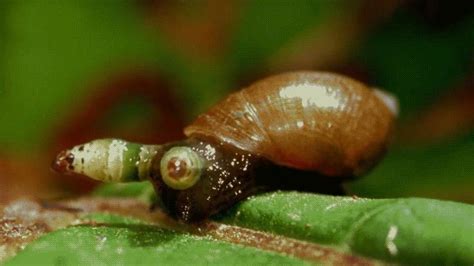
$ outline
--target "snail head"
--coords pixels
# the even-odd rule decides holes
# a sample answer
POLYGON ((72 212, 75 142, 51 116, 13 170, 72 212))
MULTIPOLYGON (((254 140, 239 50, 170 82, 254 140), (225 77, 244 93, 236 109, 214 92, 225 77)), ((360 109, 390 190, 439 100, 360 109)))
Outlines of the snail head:
POLYGON ((195 139, 190 139, 170 147, 164 148, 163 156, 156 156, 151 166, 151 181, 154 186, 162 205, 166 208, 171 215, 185 221, 194 221, 201 220, 213 214, 234 204, 238 201, 246 197, 253 191, 254 169, 258 159, 248 153, 234 149, 220 143, 195 139))
POLYGON ((190 139, 180 142, 158 145, 144 145, 132 143, 116 139, 98 139, 60 152, 52 163, 52 168, 59 173, 73 173, 85 175, 93 179, 108 182, 150 181, 153 185, 157 194, 158 205, 165 207, 172 216, 185 221, 192 221, 201 220, 228 207, 249 195, 253 188, 254 174, 253 169, 257 159, 249 153, 233 149, 225 145, 196 139, 190 139))

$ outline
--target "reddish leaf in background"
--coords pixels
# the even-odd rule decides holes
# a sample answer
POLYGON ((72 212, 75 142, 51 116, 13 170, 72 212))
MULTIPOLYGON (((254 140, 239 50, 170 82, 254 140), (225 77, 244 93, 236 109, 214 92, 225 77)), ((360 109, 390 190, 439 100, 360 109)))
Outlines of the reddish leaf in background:
POLYGON ((156 28, 160 35, 164 34, 169 41, 188 56, 195 58, 212 58, 219 57, 224 52, 228 45, 232 33, 231 29, 237 21, 242 4, 242 2, 236 1, 229 1, 208 0, 199 2, 189 1, 168 1, 146 0, 141 0, 137 2, 142 5, 145 12, 146 19, 152 27, 156 28))

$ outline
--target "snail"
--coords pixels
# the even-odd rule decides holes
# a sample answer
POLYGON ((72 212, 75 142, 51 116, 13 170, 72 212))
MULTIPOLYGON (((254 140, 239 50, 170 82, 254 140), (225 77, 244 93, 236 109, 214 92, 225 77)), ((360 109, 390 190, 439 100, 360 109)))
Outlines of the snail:
POLYGON ((117 139, 99 139, 62 151, 53 162, 53 169, 61 173, 79 173, 98 180, 109 182, 150 181, 153 185, 161 205, 173 217, 186 222, 199 221, 230 207, 239 201, 262 190, 281 189, 287 188, 314 191, 323 191, 328 188, 329 193, 338 193, 341 182, 367 173, 382 158, 390 141, 398 108, 396 99, 388 93, 367 86, 353 79, 337 74, 322 72, 300 72, 284 73, 266 78, 232 94, 200 116, 183 130, 188 139, 160 145, 144 145, 117 139))

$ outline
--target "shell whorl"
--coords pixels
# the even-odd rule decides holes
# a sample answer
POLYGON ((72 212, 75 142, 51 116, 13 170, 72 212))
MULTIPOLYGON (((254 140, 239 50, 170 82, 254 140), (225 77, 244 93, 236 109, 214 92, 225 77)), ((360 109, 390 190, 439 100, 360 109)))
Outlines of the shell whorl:
POLYGON ((384 153, 392 131, 395 115, 393 107, 388 105, 387 101, 396 102, 387 95, 376 91, 355 80, 336 74, 320 72, 290 72, 266 78, 232 94, 196 119, 192 124, 185 128, 185 135, 210 138, 262 156, 278 164, 304 170, 310 170, 331 176, 356 176, 362 174, 371 168, 384 153))

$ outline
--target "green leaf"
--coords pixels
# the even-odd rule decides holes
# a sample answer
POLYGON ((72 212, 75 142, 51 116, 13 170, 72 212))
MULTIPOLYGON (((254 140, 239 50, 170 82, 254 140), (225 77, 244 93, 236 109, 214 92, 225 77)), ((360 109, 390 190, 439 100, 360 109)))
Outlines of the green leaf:
POLYGON ((416 198, 396 199, 369 199, 346 197, 337 197, 291 192, 278 192, 252 198, 242 203, 227 216, 223 218, 225 222, 314 242, 332 245, 343 250, 348 250, 361 255, 379 259, 385 261, 412 264, 440 264, 471 265, 474 261, 474 209, 473 205, 443 201, 416 198))
POLYGON ((236 245, 220 241, 216 241, 206 237, 201 237, 159 228, 155 226, 147 225, 135 220, 111 215, 93 215, 89 217, 91 221, 100 222, 100 224, 82 225, 71 227, 53 232, 39 239, 29 246, 25 250, 9 261, 4 265, 138 265, 211 265, 241 265, 245 264, 254 265, 267 265, 271 264, 288 265, 302 265, 309 264, 301 260, 253 248, 236 245))
MULTIPOLYGON (((385 262, 408 264, 432 264, 471 265, 474 261, 474 206, 468 204, 420 198, 386 199, 370 199, 354 197, 340 197, 294 192, 275 192, 252 197, 242 202, 229 211, 213 218, 218 222, 268 233, 272 235, 322 245, 338 256, 345 254, 353 254, 362 258, 370 258, 385 262)), ((104 214, 97 214, 85 218, 92 220, 85 225, 71 227, 48 234, 31 244, 10 261, 13 265, 27 263, 35 259, 44 263, 51 264, 58 260, 63 261, 67 264, 90 263, 90 257, 97 257, 96 265, 105 262, 115 263, 148 262, 148 258, 141 258, 147 253, 151 253, 149 260, 177 264, 180 258, 185 263, 210 263, 208 250, 216 250, 215 263, 237 264, 250 263, 300 263, 304 261, 266 251, 259 246, 259 250, 250 247, 236 246, 229 243, 232 236, 216 237, 211 233, 206 236, 167 230, 139 220, 104 214), (180 250, 185 250, 185 255, 176 255, 180 250), (258 257, 254 262, 252 256, 258 257)), ((117 195, 124 195, 125 186, 117 190, 117 195)), ((106 196, 113 196, 113 190, 110 186, 106 196)), ((141 184, 144 190, 150 189, 145 185, 141 184)))
POLYGON ((294 192, 276 192, 253 197, 241 203, 226 213, 217 217, 218 221, 316 243, 330 246, 338 250, 391 262, 415 264, 472 264, 474 260, 474 206, 467 204, 429 199, 417 198, 383 199, 370 199, 354 197, 340 197, 294 192))
MULTIPOLYGON (((341 250, 351 252, 384 261, 413 264, 421 263, 440 264, 472 264, 474 260, 474 206, 467 204, 430 199, 414 198, 386 199, 370 199, 354 197, 339 197, 293 192, 276 192, 252 197, 216 219, 226 223, 264 231, 321 244, 329 245, 341 250), (394 234, 392 241, 389 234, 394 234)), ((109 191, 109 197, 114 192, 109 191)))

